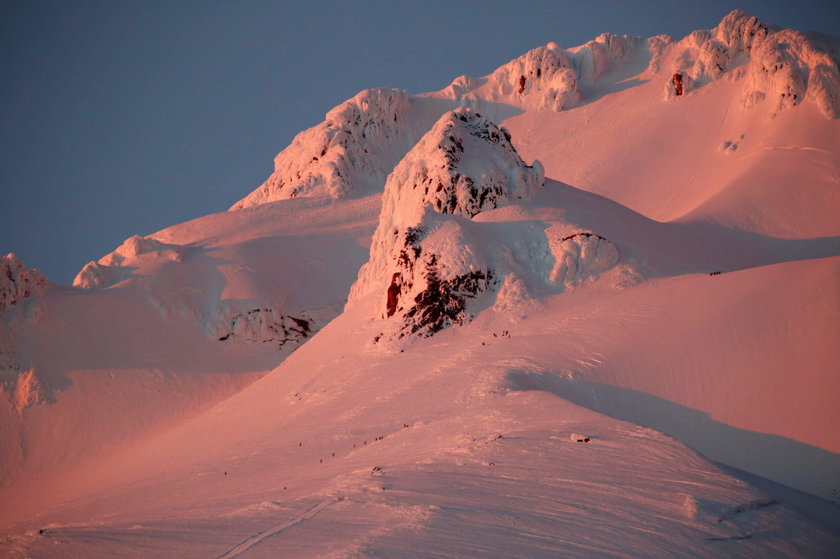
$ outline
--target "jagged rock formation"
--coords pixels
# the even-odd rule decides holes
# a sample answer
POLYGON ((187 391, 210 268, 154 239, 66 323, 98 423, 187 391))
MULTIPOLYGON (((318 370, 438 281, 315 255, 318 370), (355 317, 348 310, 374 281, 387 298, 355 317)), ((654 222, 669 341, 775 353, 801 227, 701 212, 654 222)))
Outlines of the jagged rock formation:
MULTIPOLYGON (((807 99, 812 100, 828 118, 837 118, 840 114, 840 76, 836 61, 802 33, 788 29, 774 29, 744 11, 734 10, 725 17, 715 29, 695 31, 674 45, 674 72, 681 72, 688 83, 685 88, 686 92, 727 76, 737 79, 743 78, 744 82, 741 103, 746 108, 751 108, 766 100, 771 103, 774 113, 795 106, 807 99)), ((666 84, 666 96, 676 95, 673 84, 666 84)))
POLYGON ((9 308, 16 305, 24 299, 36 293, 46 282, 46 278, 39 270, 26 268, 14 254, 10 253, 4 257, 0 258, 0 315, 9 308))
POLYGON ((388 339, 398 339, 408 335, 428 336, 450 325, 463 323, 469 319, 468 302, 491 288, 499 276, 470 226, 470 220, 478 214, 513 199, 529 197, 543 182, 543 172, 539 161, 528 167, 518 155, 510 142, 509 133, 476 113, 463 109, 445 114, 407 155, 390 176, 386 185, 379 225, 374 235, 369 262, 363 267, 351 292, 351 303, 373 292, 380 298, 375 311, 376 317, 389 319, 389 330, 382 335, 388 339))
POLYGON ((410 103, 407 93, 398 89, 381 88, 365 90, 328 112, 324 122, 297 135, 291 144, 275 157, 275 172, 256 190, 233 206, 232 210, 250 207, 271 201, 302 196, 324 195, 340 199, 351 193, 373 188, 380 189, 387 175, 416 138, 405 138, 403 120, 410 103))
POLYGON ((240 341, 252 343, 266 343, 276 345, 279 350, 288 344, 295 347, 302 343, 315 331, 315 322, 310 318, 305 316, 297 317, 283 314, 272 307, 252 309, 246 312, 235 312, 221 313, 212 326, 214 331, 213 335, 220 341, 240 341))

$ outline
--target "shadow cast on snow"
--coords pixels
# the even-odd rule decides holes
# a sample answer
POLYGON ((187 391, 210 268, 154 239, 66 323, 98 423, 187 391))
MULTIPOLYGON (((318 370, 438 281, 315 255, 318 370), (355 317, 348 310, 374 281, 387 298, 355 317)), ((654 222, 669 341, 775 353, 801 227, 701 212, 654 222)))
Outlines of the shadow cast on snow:
POLYGON ((535 390, 548 392, 576 404, 620 420, 658 430, 688 445, 713 460, 827 499, 840 486, 840 454, 785 437, 742 429, 712 419, 708 413, 672 402, 648 393, 596 382, 569 379, 548 373, 510 371, 507 376, 509 388, 522 391, 535 390))

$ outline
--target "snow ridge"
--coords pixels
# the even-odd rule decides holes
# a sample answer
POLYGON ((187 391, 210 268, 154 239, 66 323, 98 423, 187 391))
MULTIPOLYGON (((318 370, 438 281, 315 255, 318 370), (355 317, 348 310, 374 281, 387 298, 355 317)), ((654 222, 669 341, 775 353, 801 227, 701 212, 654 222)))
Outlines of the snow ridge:
POLYGON ((395 156, 392 152, 402 147, 403 126, 402 121, 410 103, 408 93, 399 89, 380 88, 365 90, 329 111, 322 123, 298 134, 290 145, 275 157, 275 172, 258 188, 229 209, 236 210, 278 200, 304 196, 326 195, 334 199, 343 198, 352 193, 372 188, 380 189, 386 177, 407 147, 395 156))
POLYGON ((163 243, 153 238, 135 235, 125 240, 123 244, 114 251, 103 257, 99 261, 86 264, 73 281, 73 286, 88 289, 106 288, 116 284, 131 276, 129 265, 138 257, 144 255, 164 261, 183 262, 188 248, 180 245, 163 243))
POLYGON ((381 294, 381 302, 376 307, 375 316, 388 319, 394 330, 385 337, 401 338, 408 334, 427 336, 453 324, 461 324, 468 320, 467 299, 473 299, 493 286, 498 275, 481 249, 482 244, 469 225, 473 216, 513 199, 530 197, 544 182, 542 167, 536 160, 531 167, 523 162, 510 142, 510 134, 479 114, 463 108, 445 114, 396 167, 386 184, 379 226, 374 234, 370 260, 360 271, 358 280, 351 290, 350 303, 370 293, 381 294))

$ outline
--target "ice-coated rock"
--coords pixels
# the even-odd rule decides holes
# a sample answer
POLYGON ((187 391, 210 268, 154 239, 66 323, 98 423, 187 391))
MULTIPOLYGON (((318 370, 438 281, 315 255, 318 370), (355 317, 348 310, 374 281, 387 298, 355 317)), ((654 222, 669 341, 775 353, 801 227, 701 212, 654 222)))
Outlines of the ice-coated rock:
MULTIPOLYGON (((790 29, 774 29, 742 10, 733 10, 712 30, 695 31, 674 45, 674 73, 681 72, 684 77, 686 92, 727 76, 743 80, 741 103, 744 108, 752 108, 767 101, 775 112, 793 107, 808 99, 812 100, 828 118, 836 118, 840 113, 840 74, 835 60, 804 34, 790 29)), ((675 96, 673 84, 665 83, 666 97, 675 96)))
POLYGON ((333 198, 342 198, 352 193, 384 184, 385 178, 410 145, 403 147, 403 117, 410 104, 409 96, 402 90, 386 88, 365 90, 329 111, 324 122, 297 135, 291 144, 275 157, 275 172, 256 190, 232 206, 232 210, 246 208, 273 201, 301 196, 327 195, 333 198))
POLYGON ((370 260, 360 271, 359 278, 351 291, 351 303, 371 293, 376 293, 379 299, 374 315, 388 320, 388 331, 382 334, 387 338, 401 338, 407 335, 429 336, 450 325, 462 323, 469 319, 468 300, 474 299, 494 285, 497 275, 483 248, 483 242, 471 226, 471 219, 483 211, 495 208, 507 201, 531 196, 544 181, 542 168, 538 161, 529 167, 522 161, 510 141, 509 133, 475 112, 461 109, 445 114, 396 167, 386 184, 379 225, 373 237, 370 260))
POLYGON ((298 317, 286 315, 271 307, 265 307, 242 312, 231 310, 220 312, 216 319, 211 325, 214 337, 221 341, 237 341, 253 343, 266 343, 274 345, 281 349, 288 344, 296 347, 305 341, 315 330, 315 322, 310 318, 304 315, 298 317))
POLYGON ((10 253, 4 257, 0 258, 0 314, 12 306, 16 305, 24 299, 36 293, 46 282, 46 278, 39 270, 27 268, 14 254, 10 253))

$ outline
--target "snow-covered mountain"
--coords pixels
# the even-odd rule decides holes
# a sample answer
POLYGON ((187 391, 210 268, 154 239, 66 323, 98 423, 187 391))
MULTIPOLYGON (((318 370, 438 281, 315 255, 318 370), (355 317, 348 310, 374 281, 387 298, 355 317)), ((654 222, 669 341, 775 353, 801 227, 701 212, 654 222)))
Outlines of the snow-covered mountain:
POLYGON ((301 133, 276 157, 274 174, 229 210, 124 241, 115 251, 83 267, 71 288, 52 284, 11 255, 0 261, 0 500, 1 550, 10 557, 833 557, 840 545, 840 440, 837 409, 840 318, 840 41, 771 26, 736 10, 715 27, 679 39, 602 35, 578 48, 538 47, 481 78, 462 76, 440 91, 416 95, 393 89, 368 89, 328 112, 323 123, 301 133))

